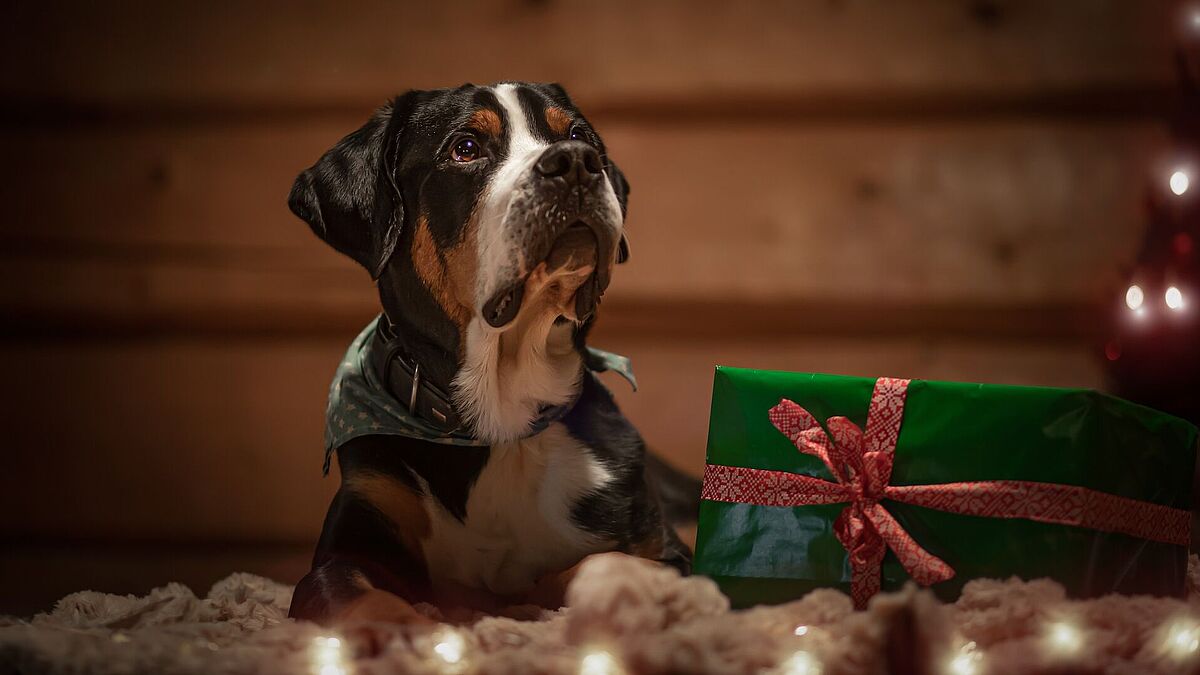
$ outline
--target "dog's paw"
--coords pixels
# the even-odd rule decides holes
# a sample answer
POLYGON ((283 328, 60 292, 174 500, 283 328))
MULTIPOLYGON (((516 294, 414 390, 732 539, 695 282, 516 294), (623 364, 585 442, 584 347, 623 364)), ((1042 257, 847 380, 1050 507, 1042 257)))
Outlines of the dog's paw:
POLYGON ((411 603, 391 593, 378 589, 370 589, 342 607, 329 623, 351 645, 356 658, 373 658, 386 650, 397 641, 408 644, 418 637, 435 631, 439 623, 419 612, 411 603))
POLYGON ((376 622, 418 626, 425 625, 435 625, 437 622, 421 613, 409 602, 392 593, 378 589, 370 589, 345 604, 335 615, 333 623, 341 625, 376 622))

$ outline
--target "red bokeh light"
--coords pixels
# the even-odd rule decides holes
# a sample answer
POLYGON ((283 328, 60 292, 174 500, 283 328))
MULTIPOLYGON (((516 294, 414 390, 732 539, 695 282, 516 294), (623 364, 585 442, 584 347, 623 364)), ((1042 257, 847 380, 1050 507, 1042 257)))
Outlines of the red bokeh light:
POLYGON ((1173 236, 1172 246, 1175 253, 1179 256, 1185 256, 1190 255, 1193 250, 1193 240, 1190 234, 1181 232, 1173 236))
POLYGON ((1120 358, 1122 351, 1120 342, 1114 339, 1109 341, 1105 346, 1105 356, 1110 361, 1115 361, 1120 358))

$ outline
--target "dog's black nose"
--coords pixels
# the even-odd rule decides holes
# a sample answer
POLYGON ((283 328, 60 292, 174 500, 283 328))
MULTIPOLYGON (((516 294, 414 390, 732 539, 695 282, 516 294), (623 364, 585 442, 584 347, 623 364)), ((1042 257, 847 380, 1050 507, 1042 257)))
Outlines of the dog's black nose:
POLYGON ((581 141, 563 141, 554 144, 545 151, 535 164, 535 169, 539 175, 545 178, 561 177, 568 183, 579 184, 603 172, 603 167, 598 152, 590 145, 581 141))

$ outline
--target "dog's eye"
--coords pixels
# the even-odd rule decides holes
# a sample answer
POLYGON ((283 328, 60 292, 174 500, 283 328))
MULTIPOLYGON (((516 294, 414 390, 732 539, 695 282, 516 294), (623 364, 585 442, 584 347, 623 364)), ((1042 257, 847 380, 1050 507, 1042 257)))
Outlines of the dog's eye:
POLYGON ((580 127, 573 127, 569 133, 569 139, 587 142, 590 142, 587 136, 580 127))
POLYGON ((462 163, 471 162, 479 158, 480 154, 480 147, 476 140, 469 138, 465 138, 458 141, 451 149, 450 155, 454 161, 462 163))

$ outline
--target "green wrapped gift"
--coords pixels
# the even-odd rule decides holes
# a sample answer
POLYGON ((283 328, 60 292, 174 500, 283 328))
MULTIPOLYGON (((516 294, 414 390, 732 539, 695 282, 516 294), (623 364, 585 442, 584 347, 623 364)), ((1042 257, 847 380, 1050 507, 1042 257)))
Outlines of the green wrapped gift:
POLYGON ((716 580, 736 606, 787 601, 818 587, 835 587, 850 593, 860 607, 878 590, 896 590, 910 578, 952 601, 968 579, 987 577, 1054 578, 1077 598, 1114 592, 1180 595, 1184 588, 1198 430, 1183 420, 1091 390, 848 377, 718 367, 715 375, 695 570, 716 580))

